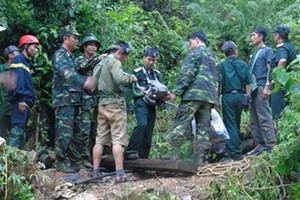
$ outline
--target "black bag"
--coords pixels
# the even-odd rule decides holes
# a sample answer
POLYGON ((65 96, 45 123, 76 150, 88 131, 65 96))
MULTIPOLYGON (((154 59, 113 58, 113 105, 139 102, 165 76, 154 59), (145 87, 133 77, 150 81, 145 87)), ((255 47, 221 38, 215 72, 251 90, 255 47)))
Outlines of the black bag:
POLYGON ((159 80, 151 80, 150 85, 149 83, 149 88, 145 95, 144 95, 143 99, 147 104, 152 105, 157 105, 158 101, 162 100, 165 97, 169 95, 169 92, 167 86, 166 86, 158 81, 159 80))

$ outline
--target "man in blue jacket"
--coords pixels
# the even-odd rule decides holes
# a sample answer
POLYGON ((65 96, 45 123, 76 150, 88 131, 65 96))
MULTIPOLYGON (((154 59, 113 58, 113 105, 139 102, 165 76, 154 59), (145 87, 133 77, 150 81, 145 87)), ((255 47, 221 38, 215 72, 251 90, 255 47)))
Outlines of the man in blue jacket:
POLYGON ((30 58, 34 57, 38 50, 39 40, 35 36, 31 35, 25 35, 20 38, 19 44, 19 48, 22 50, 21 54, 14 57, 10 66, 10 70, 15 73, 17 77, 16 86, 14 90, 9 91, 9 99, 11 106, 11 133, 9 139, 8 145, 12 147, 16 147, 21 149, 24 147, 26 138, 26 128, 28 119, 30 112, 30 108, 34 105, 35 101, 35 92, 32 80, 31 73, 31 66, 29 62, 30 58))

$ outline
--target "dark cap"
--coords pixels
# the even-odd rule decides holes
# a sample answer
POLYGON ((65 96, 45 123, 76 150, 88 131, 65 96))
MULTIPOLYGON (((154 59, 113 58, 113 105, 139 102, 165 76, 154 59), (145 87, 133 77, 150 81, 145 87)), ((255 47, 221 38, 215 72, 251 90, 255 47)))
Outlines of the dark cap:
POLYGON ((265 39, 267 36, 267 30, 264 28, 260 26, 256 28, 252 31, 254 32, 264 36, 265 39))
POLYGON ((150 56, 153 57, 158 57, 159 54, 158 51, 153 48, 150 47, 145 50, 143 56, 144 54, 144 57, 150 56))
POLYGON ((274 33, 277 33, 281 35, 289 35, 290 31, 290 30, 289 26, 282 24, 278 24, 280 25, 277 25, 274 31, 274 33))
POLYGON ((105 51, 105 53, 109 53, 111 50, 116 49, 121 49, 121 47, 113 44, 113 45, 108 46, 105 51))
POLYGON ((207 37, 205 33, 201 31, 197 31, 193 33, 189 36, 189 39, 193 39, 193 40, 197 38, 201 40, 205 43, 209 42, 208 41, 207 37))
POLYGON ((224 52, 230 50, 234 50, 238 47, 237 46, 233 41, 226 41, 222 46, 222 51, 224 52))
POLYGON ((9 56, 7 55, 15 51, 19 51, 20 49, 17 47, 13 45, 9 45, 9 46, 5 48, 4 53, 4 57, 6 58, 9 56))
POLYGON ((75 27, 71 25, 66 25, 68 26, 64 26, 62 29, 61 27, 60 34, 61 39, 63 36, 69 35, 73 35, 80 36, 80 34, 76 31, 75 27))

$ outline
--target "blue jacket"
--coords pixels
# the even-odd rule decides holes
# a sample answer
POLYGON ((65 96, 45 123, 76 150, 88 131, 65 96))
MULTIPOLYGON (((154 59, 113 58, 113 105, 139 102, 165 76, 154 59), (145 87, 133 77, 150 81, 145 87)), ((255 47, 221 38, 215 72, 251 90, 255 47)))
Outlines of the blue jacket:
POLYGON ((12 61, 12 63, 10 67, 10 70, 16 74, 17 78, 16 86, 14 90, 9 91, 9 101, 13 103, 20 102, 26 102, 29 106, 33 106, 35 102, 35 92, 32 80, 31 71, 31 66, 28 61, 24 54, 21 53, 20 55, 14 57, 12 61))

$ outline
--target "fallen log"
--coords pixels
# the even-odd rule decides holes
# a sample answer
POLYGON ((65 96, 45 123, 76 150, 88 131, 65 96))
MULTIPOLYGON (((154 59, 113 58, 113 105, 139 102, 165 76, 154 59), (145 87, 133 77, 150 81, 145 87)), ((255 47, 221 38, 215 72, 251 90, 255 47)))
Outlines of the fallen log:
MULTIPOLYGON (((173 172, 183 173, 194 174, 197 172, 198 166, 196 163, 190 161, 180 160, 161 160, 155 159, 157 160, 151 159, 138 159, 136 160, 124 160, 124 169, 133 170, 133 171, 142 170, 160 171, 173 172)), ((113 157, 108 157, 110 158, 106 158, 102 159, 101 163, 101 167, 104 167, 108 169, 114 169, 115 165, 113 157)))

